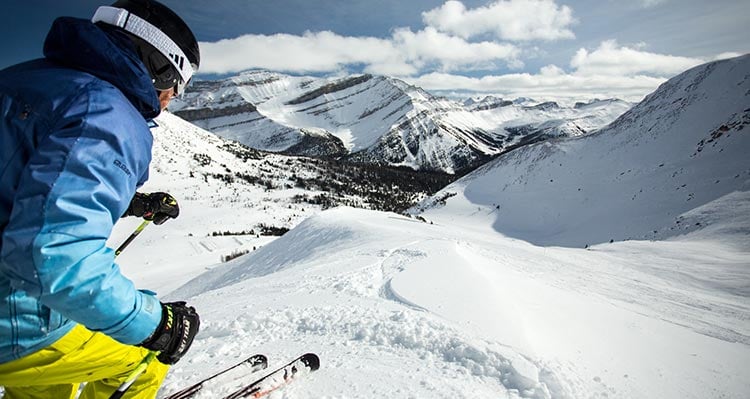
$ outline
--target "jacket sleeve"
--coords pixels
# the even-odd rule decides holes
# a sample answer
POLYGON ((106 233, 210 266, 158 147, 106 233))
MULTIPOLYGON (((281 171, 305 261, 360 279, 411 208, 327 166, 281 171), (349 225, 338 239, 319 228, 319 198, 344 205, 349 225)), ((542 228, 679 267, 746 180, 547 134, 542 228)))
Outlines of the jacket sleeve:
POLYGON ((131 281, 122 275, 114 259, 114 251, 105 245, 115 223, 124 212, 150 162, 152 138, 144 120, 115 88, 100 85, 88 90, 71 102, 48 136, 39 138, 36 150, 23 172, 14 201, 11 216, 3 237, 2 257, 13 286, 39 299, 43 305, 92 330, 102 332, 125 344, 137 344, 146 339, 155 329, 161 318, 161 308, 157 299, 136 289, 131 281))

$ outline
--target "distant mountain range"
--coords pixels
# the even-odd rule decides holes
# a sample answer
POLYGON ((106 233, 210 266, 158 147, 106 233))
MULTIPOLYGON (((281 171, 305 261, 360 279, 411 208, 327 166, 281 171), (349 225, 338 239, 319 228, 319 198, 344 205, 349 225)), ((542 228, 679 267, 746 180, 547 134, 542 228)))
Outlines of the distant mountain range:
POLYGON ((683 234, 711 234, 712 229, 721 228, 744 237, 740 240, 750 244, 750 83, 750 54, 737 58, 709 63, 691 69, 665 82, 657 90, 612 123, 591 135, 552 140, 524 147, 503 155, 452 184, 421 204, 414 212, 428 217, 460 218, 467 215, 478 215, 471 219, 478 223, 490 223, 499 232, 540 245, 584 246, 608 241, 663 239, 683 234))
POLYGON ((209 131, 257 149, 294 155, 332 158, 355 162, 408 167, 418 170, 431 170, 452 173, 467 171, 510 149, 554 137, 586 135, 606 125, 631 107, 630 103, 614 99, 577 104, 573 107, 563 107, 553 102, 537 103, 529 99, 506 100, 490 96, 459 102, 432 95, 426 91, 397 79, 382 76, 362 75, 332 78, 296 77, 263 71, 250 71, 228 79, 196 82, 184 97, 174 102, 170 109, 177 115, 209 131))
MULTIPOLYGON (((617 100, 604 100, 567 107, 522 99, 511 102, 493 97, 468 99, 463 103, 432 97, 423 91, 389 78, 363 76, 330 82, 265 73, 248 73, 225 81, 200 82, 182 105, 181 115, 201 116, 195 121, 253 147, 271 146, 282 153, 319 137, 321 143, 338 142, 347 152, 342 160, 326 160, 260 152, 216 136, 168 114, 160 118, 163 128, 155 134, 154 177, 164 176, 163 184, 186 186, 183 196, 209 201, 245 202, 247 207, 274 207, 280 214, 306 203, 305 209, 273 222, 288 228, 314 210, 339 205, 399 211, 443 187, 412 211, 423 216, 476 214, 503 233, 542 245, 582 246, 615 240, 660 239, 701 230, 716 218, 736 220, 738 231, 747 233, 749 221, 736 213, 750 205, 750 55, 699 66, 673 78, 611 123, 599 129, 593 128, 613 115, 612 109, 625 104, 617 100), (445 188, 455 177, 425 173, 409 174, 409 169, 356 166, 344 160, 378 153, 388 136, 364 135, 373 124, 400 107, 392 101, 345 126, 352 109, 373 106, 363 100, 376 91, 387 91, 411 107, 423 106, 422 117, 390 116, 395 120, 406 117, 402 130, 413 132, 437 121, 494 120, 511 139, 495 159, 445 188), (326 123, 328 128, 291 128, 276 122, 281 119, 326 123), (337 124, 351 133, 346 142, 330 133, 337 124), (556 137, 508 151, 536 135, 556 137), (258 112, 265 107, 276 111, 272 119, 258 112), (203 108, 184 106, 203 102, 203 108), (252 95, 257 106, 244 99, 252 95)), ((445 137, 474 137, 477 132, 442 123, 433 136, 419 136, 418 153, 444 154, 440 161, 450 171, 459 171, 456 154, 473 154, 468 148, 479 148, 478 140, 461 147, 443 147, 445 137)))

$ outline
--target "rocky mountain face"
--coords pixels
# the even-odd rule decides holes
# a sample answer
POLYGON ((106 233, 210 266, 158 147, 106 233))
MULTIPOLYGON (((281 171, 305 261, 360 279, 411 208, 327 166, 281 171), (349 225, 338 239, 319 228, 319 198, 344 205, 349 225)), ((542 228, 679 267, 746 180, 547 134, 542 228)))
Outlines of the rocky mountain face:
MULTIPOLYGON (((246 212, 256 224, 252 226, 257 232, 270 227, 283 229, 295 226, 301 220, 328 207, 345 206, 385 211, 400 212, 455 180, 455 176, 443 173, 431 173, 416 171, 409 168, 386 167, 363 164, 352 165, 338 161, 271 153, 250 148, 240 143, 220 137, 204 130, 165 111, 157 119, 158 126, 152 130, 154 137, 153 157, 148 185, 155 191, 168 191, 180 196, 181 206, 191 207, 190 212, 213 212, 215 208, 227 212, 246 212)), ((236 225, 196 226, 194 231, 203 233, 221 230, 241 231, 249 229, 240 217, 236 225)))
POLYGON ((263 71, 251 71, 223 80, 197 82, 184 97, 173 103, 171 110, 179 116, 207 130, 257 149, 288 154, 340 159, 345 161, 409 167, 418 170, 429 170, 453 173, 469 170, 510 149, 552 137, 585 135, 605 125, 627 110, 631 104, 618 100, 599 101, 566 108, 552 102, 535 104, 531 101, 510 101, 491 96, 462 103, 439 97, 397 79, 382 76, 364 75, 333 78, 296 77, 263 71))
MULTIPOLYGON (((663 239, 683 234, 711 234, 711 224, 718 220, 750 244, 750 156, 750 54, 737 58, 704 64, 672 78, 612 123, 592 134, 542 142, 506 153, 449 186, 414 211, 450 215, 481 215, 477 223, 493 222, 493 227, 502 233, 541 245, 583 246, 610 241, 663 239)), ((578 109, 600 106, 594 103, 577 105, 578 109)))

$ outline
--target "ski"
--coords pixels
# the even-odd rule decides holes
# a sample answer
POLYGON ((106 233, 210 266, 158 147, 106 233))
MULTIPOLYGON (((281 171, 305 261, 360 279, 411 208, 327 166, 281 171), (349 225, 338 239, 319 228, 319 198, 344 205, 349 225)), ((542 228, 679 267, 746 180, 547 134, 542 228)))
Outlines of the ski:
POLYGON ((196 383, 178 392, 171 394, 163 399, 185 399, 193 397, 196 394, 204 387, 204 384, 219 377, 228 373, 233 370, 242 370, 246 374, 251 374, 267 368, 268 361, 266 356, 259 354, 255 355, 251 356, 240 362, 196 383))
POLYGON ((224 399, 253 398, 260 398, 273 391, 284 386, 289 383, 318 369, 320 365, 318 356, 311 353, 303 355, 287 364, 250 384, 241 388, 229 395, 224 397, 224 399))

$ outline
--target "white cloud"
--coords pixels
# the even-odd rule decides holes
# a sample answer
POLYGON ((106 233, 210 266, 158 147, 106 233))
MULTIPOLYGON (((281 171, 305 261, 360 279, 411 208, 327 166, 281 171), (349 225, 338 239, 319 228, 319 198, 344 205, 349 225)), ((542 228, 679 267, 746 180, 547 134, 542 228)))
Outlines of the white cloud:
POLYGON ((204 42, 200 43, 202 57, 205 61, 201 67, 202 73, 223 73, 236 72, 252 68, 260 68, 274 70, 298 72, 328 72, 335 71, 348 64, 364 63, 369 64, 393 64, 393 70, 414 71, 399 61, 399 54, 390 41, 371 37, 344 37, 328 31, 321 32, 307 32, 302 36, 286 34, 266 35, 246 35, 233 39, 227 39, 212 43, 204 42))
POLYGON ((428 90, 484 92, 509 96, 526 96, 540 98, 569 98, 616 97, 632 101, 640 100, 668 78, 689 68, 709 60, 733 57, 740 53, 725 53, 705 59, 675 56, 644 51, 649 47, 645 42, 624 46, 611 39, 592 49, 580 48, 571 58, 566 70, 556 65, 546 65, 536 73, 513 73, 474 77, 464 76, 468 71, 497 70, 501 65, 511 70, 524 68, 523 55, 527 57, 544 52, 538 48, 485 39, 492 34, 502 39, 516 41, 573 38, 573 33, 568 29, 574 22, 570 8, 556 5, 555 0, 499 0, 482 7, 468 10, 460 1, 447 1, 442 6, 422 14, 427 27, 417 31, 407 28, 397 28, 386 38, 343 36, 329 31, 307 32, 303 34, 247 35, 212 43, 200 43, 204 62, 200 72, 223 74, 256 68, 295 73, 345 73, 349 70, 400 77, 428 90))
POLYGON ((426 25, 431 26, 443 32, 450 33, 466 39, 484 34, 493 34, 500 39, 515 41, 570 39, 575 37, 573 33, 569 28, 576 22, 572 14, 571 8, 567 6, 558 6, 554 0, 500 0, 483 7, 467 9, 461 1, 450 0, 446 2, 440 7, 423 13, 423 19, 426 25))
MULTIPOLYGON (((402 77, 412 77, 405 80, 429 90, 461 90, 502 94, 510 97, 523 96, 542 98, 570 98, 615 97, 637 102, 670 77, 705 61, 701 59, 658 54, 640 50, 647 46, 642 43, 632 47, 620 46, 613 40, 602 42, 595 50, 579 49, 570 61, 571 72, 554 64, 541 67, 538 73, 514 73, 481 77, 467 77, 459 74, 475 68, 495 69, 499 62, 512 69, 522 67, 521 49, 511 44, 486 41, 472 42, 428 27, 416 32, 404 27, 394 30, 390 38, 348 37, 329 32, 308 32, 303 35, 249 35, 213 43, 201 43, 204 62, 201 73, 227 73, 256 68, 298 73, 320 72, 336 73, 351 67, 361 68, 364 72, 402 77)), ((736 53, 723 53, 716 59, 740 55, 736 53)))
POLYGON ((660 77, 669 77, 706 61, 701 59, 658 54, 618 45, 613 39, 601 43, 599 47, 593 51, 589 51, 583 48, 579 49, 569 64, 576 69, 577 75, 593 75, 626 76, 638 74, 648 74, 660 77))
POLYGON ((423 30, 415 33, 408 29, 397 29, 393 35, 393 44, 403 55, 408 60, 420 67, 432 62, 439 63, 445 71, 492 63, 500 60, 504 60, 517 65, 520 50, 513 45, 488 42, 470 43, 461 38, 439 32, 433 28, 428 27, 423 30))
MULTIPOLYGON (((705 61, 697 58, 678 57, 646 52, 618 45, 615 41, 604 41, 593 52, 582 48, 572 57, 570 64, 575 70, 568 72, 555 65, 543 66, 536 74, 520 73, 486 76, 477 78, 436 72, 423 75, 408 81, 429 90, 437 90, 446 91, 459 90, 492 93, 510 97, 526 96, 541 99, 563 98, 576 99, 615 97, 631 101, 639 101, 647 94, 651 92, 670 77, 705 61)), ((725 57, 735 55, 734 53, 725 53, 718 57, 725 57)))
POLYGON ((428 65, 441 71, 483 67, 495 69, 500 61, 517 68, 523 64, 518 57, 520 52, 514 45, 491 42, 470 43, 461 38, 445 34, 429 27, 422 31, 414 32, 407 28, 396 29, 390 39, 367 37, 348 37, 329 32, 308 32, 301 36, 285 34, 269 35, 248 35, 212 43, 204 42, 200 44, 204 62, 201 68, 202 73, 227 73, 256 68, 300 73, 336 71, 351 65, 363 65, 366 72, 399 76, 412 75, 428 65))
POLYGON ((644 76, 583 76, 564 73, 560 68, 553 66, 546 66, 537 74, 521 73, 486 76, 479 78, 469 77, 443 73, 431 73, 407 80, 410 83, 431 90, 452 91, 459 90, 497 94, 509 98, 524 96, 540 100, 545 99, 572 99, 579 100, 595 98, 618 98, 630 101, 640 101, 644 96, 657 88, 666 79, 644 76))
POLYGON ((549 65, 542 67, 540 70, 540 74, 544 76, 560 76, 565 74, 564 70, 563 70, 555 65, 549 65))
POLYGON ((711 59, 716 61, 720 60, 738 57, 743 55, 742 53, 732 52, 727 52, 716 55, 711 59))
POLYGON ((667 2, 669 0, 640 0, 639 3, 640 3, 642 7, 647 8, 653 7, 667 2))

